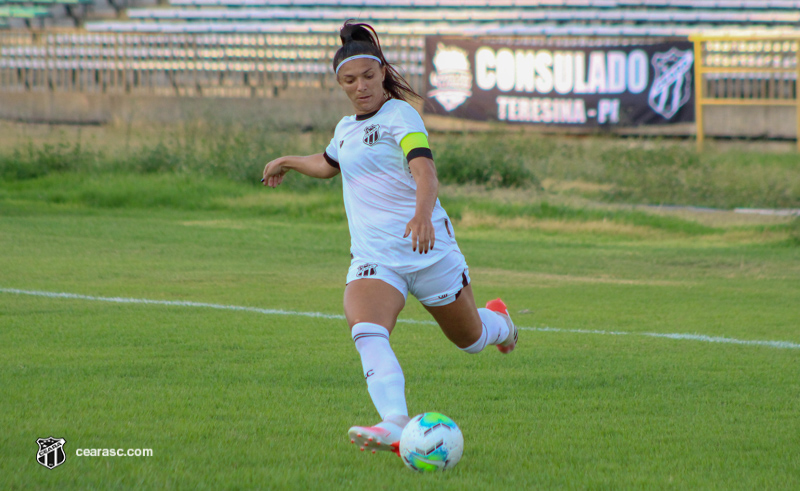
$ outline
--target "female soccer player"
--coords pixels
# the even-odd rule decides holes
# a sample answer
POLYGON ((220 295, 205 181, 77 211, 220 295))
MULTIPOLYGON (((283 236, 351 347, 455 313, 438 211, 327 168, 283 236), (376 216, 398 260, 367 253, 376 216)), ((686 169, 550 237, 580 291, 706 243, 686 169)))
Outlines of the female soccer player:
POLYGON ((509 316, 505 305, 499 298, 486 304, 486 308, 476 308, 466 262, 456 242, 451 221, 439 202, 437 174, 422 118, 406 100, 410 97, 420 97, 385 59, 376 33, 370 25, 348 22, 339 31, 343 46, 334 55, 333 67, 338 82, 352 103, 356 115, 344 117, 337 125, 332 139, 325 152, 307 156, 284 156, 269 162, 263 172, 264 184, 273 188, 280 185, 289 169, 317 178, 331 178, 342 172, 343 193, 351 240, 351 261, 344 294, 344 310, 356 348, 360 354, 368 391, 382 421, 371 427, 355 426, 349 429, 350 440, 362 449, 398 451, 401 432, 409 420, 405 397, 403 372, 390 346, 389 337, 410 291, 435 319, 448 339, 466 353, 479 353, 488 344, 497 345, 501 353, 510 353, 517 343, 518 331, 509 316))

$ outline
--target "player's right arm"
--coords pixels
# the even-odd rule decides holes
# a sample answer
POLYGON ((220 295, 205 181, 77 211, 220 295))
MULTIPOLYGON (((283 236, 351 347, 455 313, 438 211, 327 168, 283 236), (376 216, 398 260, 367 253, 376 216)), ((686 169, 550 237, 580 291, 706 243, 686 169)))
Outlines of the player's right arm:
POLYGON ((265 167, 262 181, 264 185, 274 188, 281 184, 286 173, 290 170, 294 170, 302 174, 312 177, 324 179, 331 178, 339 174, 340 170, 330 164, 325 158, 323 153, 306 156, 288 156, 280 157, 268 163, 265 167))

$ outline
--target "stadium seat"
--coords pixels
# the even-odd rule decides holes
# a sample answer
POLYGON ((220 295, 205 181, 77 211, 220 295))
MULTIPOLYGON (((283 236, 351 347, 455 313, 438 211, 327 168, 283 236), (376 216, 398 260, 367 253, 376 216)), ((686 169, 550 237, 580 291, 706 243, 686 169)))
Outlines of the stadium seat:
POLYGON ((15 6, 0 6, 0 18, 30 19, 43 17, 51 15, 47 8, 38 6, 15 6))
POLYGON ((746 17, 747 21, 763 23, 800 23, 800 12, 772 12, 768 13, 747 13, 742 15, 746 17))
POLYGON ((0 4, 19 4, 34 5, 43 6, 66 5, 92 4, 94 0, 1 0, 0 4))

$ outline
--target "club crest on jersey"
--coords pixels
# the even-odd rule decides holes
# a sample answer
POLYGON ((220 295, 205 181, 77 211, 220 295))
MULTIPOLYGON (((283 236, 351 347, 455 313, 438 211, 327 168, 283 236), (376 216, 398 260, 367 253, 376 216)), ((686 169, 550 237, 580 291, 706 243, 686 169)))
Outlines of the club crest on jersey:
POLYGON ((374 124, 365 128, 364 132, 364 136, 362 141, 368 146, 372 146, 377 142, 380 137, 379 131, 381 126, 378 124, 374 124))

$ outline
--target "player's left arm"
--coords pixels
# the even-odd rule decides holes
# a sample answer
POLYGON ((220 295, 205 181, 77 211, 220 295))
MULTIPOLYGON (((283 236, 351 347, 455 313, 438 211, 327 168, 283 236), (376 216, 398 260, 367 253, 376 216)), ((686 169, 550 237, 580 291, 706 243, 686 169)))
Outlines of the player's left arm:
POLYGON ((435 165, 425 135, 421 133, 414 133, 405 137, 400 144, 406 154, 410 170, 416 183, 416 205, 414 217, 407 224, 404 238, 411 234, 412 244, 412 250, 417 251, 421 254, 433 249, 435 242, 435 233, 431 218, 438 195, 438 179, 435 165))

